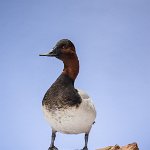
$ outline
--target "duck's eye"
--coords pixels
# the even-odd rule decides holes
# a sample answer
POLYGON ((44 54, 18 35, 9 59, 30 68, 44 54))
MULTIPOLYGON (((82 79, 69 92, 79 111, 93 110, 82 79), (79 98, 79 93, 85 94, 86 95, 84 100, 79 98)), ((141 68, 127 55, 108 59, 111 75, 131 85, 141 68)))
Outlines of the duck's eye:
POLYGON ((63 44, 62 49, 65 49, 67 47, 64 45, 63 44))

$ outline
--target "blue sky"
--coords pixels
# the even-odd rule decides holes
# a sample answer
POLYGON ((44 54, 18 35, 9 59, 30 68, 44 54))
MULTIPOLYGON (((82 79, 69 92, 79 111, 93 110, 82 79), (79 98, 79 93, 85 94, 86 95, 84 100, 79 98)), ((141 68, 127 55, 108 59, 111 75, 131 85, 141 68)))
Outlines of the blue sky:
MULTIPOLYGON (((89 150, 115 144, 124 145, 134 142, 137 142, 141 150, 150 150, 150 145, 149 141, 150 137, 150 47, 150 21, 149 17, 150 11, 150 1, 146 0, 81 0, 66 0, 62 1, 54 0, 25 0, 0 0, 0 58, 0 94, 1 98, 0 103, 0 116, 1 120, 0 127, 0 149, 7 150, 9 149, 14 150, 46 150, 50 143, 51 130, 44 118, 41 109, 41 102, 44 94, 49 87, 55 80, 61 72, 63 65, 59 60, 39 57, 39 53, 47 51, 52 48, 59 39, 67 38, 73 41, 76 47, 80 62, 81 69, 75 84, 77 88, 87 91, 94 101, 97 111, 97 118, 90 135, 89 142, 89 150)), ((84 143, 83 135, 68 135, 58 134, 56 140, 57 147, 64 150, 71 150, 83 147, 84 143)))

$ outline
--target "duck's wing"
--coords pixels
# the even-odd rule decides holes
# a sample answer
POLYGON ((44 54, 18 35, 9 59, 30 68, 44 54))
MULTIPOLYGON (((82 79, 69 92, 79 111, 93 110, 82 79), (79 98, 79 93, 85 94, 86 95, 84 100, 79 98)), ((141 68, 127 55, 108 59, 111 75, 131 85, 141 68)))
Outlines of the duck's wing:
POLYGON ((92 105, 93 109, 95 109, 94 104, 92 99, 85 91, 78 89, 77 89, 79 96, 80 94, 81 99, 87 103, 89 103, 89 105, 92 105))
POLYGON ((93 102, 91 97, 84 91, 79 89, 77 89, 78 93, 80 96, 82 100, 81 105, 81 107, 86 108, 86 111, 87 109, 89 113, 90 111, 89 115, 91 116, 92 119, 93 117, 93 125, 95 122, 96 114, 96 110, 93 102))
POLYGON ((78 89, 77 88, 78 93, 81 97, 83 99, 90 99, 90 97, 85 91, 78 89))

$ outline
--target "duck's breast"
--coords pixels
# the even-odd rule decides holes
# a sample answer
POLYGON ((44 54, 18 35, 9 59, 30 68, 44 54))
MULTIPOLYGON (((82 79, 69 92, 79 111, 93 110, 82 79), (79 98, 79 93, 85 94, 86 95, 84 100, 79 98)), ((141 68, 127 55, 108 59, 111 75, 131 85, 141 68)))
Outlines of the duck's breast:
POLYGON ((64 108, 53 110, 55 111, 50 111, 45 107, 47 106, 43 106, 43 111, 45 115, 46 118, 50 124, 53 130, 64 133, 71 134, 88 133, 90 130, 92 125, 95 120, 96 116, 96 111, 92 101, 90 97, 84 92, 80 90, 78 90, 78 92, 81 97, 82 101, 78 107, 75 106, 71 107, 64 108))

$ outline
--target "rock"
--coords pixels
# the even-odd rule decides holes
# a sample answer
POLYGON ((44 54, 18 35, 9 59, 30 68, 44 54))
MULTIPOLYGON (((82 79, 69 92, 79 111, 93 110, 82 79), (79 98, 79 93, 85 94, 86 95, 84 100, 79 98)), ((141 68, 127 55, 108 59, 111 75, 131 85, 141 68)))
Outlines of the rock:
POLYGON ((121 146, 121 148, 119 145, 104 147, 106 148, 96 149, 99 150, 139 150, 137 143, 131 143, 133 144, 129 144, 125 146, 121 146))

